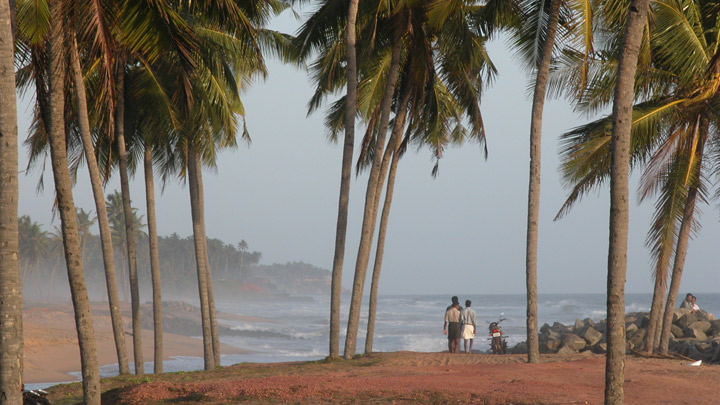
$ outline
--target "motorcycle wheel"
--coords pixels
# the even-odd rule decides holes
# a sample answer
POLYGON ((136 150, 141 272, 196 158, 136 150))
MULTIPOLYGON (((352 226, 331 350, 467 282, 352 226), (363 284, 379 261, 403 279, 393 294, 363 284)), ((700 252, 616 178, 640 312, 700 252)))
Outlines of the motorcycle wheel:
POLYGON ((495 354, 500 354, 501 348, 500 343, 500 339, 495 337, 492 340, 491 345, 492 353, 495 354))

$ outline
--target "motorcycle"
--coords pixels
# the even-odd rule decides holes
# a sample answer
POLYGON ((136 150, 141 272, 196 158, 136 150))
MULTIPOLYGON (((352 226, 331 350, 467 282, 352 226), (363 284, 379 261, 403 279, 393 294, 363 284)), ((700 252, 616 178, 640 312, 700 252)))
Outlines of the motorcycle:
POLYGON ((40 389, 34 390, 23 390, 23 405, 51 405, 50 401, 47 398, 48 393, 44 390, 40 389))
POLYGON ((491 337, 491 349, 493 354, 505 354, 507 349, 507 343, 504 336, 503 332, 499 324, 506 319, 501 316, 504 314, 501 314, 498 320, 490 323, 488 328, 489 330, 489 334, 491 337))

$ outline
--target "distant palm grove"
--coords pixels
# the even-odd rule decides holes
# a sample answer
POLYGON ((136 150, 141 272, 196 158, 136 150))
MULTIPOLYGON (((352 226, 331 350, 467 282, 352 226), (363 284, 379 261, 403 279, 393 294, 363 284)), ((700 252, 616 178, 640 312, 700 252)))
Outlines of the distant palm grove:
POLYGON ((538 362, 537 279, 543 105, 548 96, 564 97, 579 113, 612 113, 560 135, 561 171, 571 194, 558 214, 559 218, 588 192, 609 184, 610 201, 607 285, 607 352, 605 403, 624 402, 625 324, 625 277, 627 268, 629 169, 641 171, 641 199, 655 199, 656 214, 646 240, 654 259, 654 293, 646 346, 648 351, 667 352, 671 326, 690 236, 698 221, 697 205, 713 194, 709 178, 717 174, 720 73, 720 2, 701 0, 314 0, 129 0, 0 0, 0 402, 20 403, 23 365, 22 281, 42 289, 62 268, 75 307, 85 404, 100 404, 100 383, 88 285, 102 285, 110 309, 120 374, 131 373, 119 307, 123 295, 131 301, 135 374, 143 374, 139 283, 152 285, 155 372, 162 372, 162 294, 181 286, 197 292, 202 316, 205 370, 215 369, 220 359, 214 280, 233 277, 260 259, 259 253, 207 238, 204 215, 203 169, 214 168, 218 152, 250 137, 244 124, 243 88, 258 80, 267 79, 266 58, 273 57, 307 70, 315 91, 308 104, 309 113, 325 107, 327 132, 342 143, 336 234, 329 294, 331 298, 328 358, 340 357, 340 308, 352 170, 369 170, 360 239, 354 269, 343 358, 354 358, 371 251, 375 248, 371 279, 365 352, 372 352, 378 287, 398 165, 406 150, 429 150, 437 165, 447 147, 473 141, 484 147, 486 132, 479 102, 498 72, 485 45, 502 34, 529 75, 533 91, 529 133, 529 167, 526 266, 528 363, 538 362), (49 233, 27 218, 18 216, 18 143, 22 142, 34 168, 51 163, 60 228, 49 233), (159 237, 155 214, 155 181, 178 177, 187 185, 194 237, 159 237), (96 221, 74 205, 73 186, 78 170, 89 170, 96 221), (142 172, 146 188, 147 234, 131 206, 129 175, 142 172), (18 140, 16 92, 33 94, 33 124, 26 138, 18 140), (300 28, 291 35, 266 28, 276 14, 295 12, 302 7, 300 28), (106 196, 105 184, 112 175, 120 179, 121 191, 106 196), (98 237, 88 231, 97 224, 98 237), (363 130, 355 137, 356 121, 363 130))

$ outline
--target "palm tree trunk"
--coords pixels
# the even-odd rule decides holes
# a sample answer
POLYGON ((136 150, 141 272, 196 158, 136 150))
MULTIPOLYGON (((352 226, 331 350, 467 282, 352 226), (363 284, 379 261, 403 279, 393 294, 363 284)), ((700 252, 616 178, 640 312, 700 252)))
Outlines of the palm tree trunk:
POLYGON ((340 325, 340 303, 342 288, 342 274, 346 240, 349 199, 353 156, 356 106, 357 102, 357 69, 356 46, 356 23, 359 0, 349 0, 348 23, 346 33, 346 62, 347 86, 345 120, 345 134, 341 170, 341 179, 339 195, 338 214, 331 284, 330 326, 329 337, 329 358, 339 357, 340 325))
POLYGON ((400 157, 399 149, 402 142, 402 132, 404 128, 407 112, 409 99, 411 94, 408 86, 404 91, 403 98, 399 107, 401 109, 396 113, 395 124, 389 142, 389 146, 385 153, 392 153, 392 159, 388 175, 388 180, 384 204, 378 234, 378 241, 376 247, 375 259, 371 283, 369 302, 368 322, 365 345, 365 354, 372 353, 373 349, 375 324, 377 311, 377 305, 379 286, 379 280, 381 274, 387 228, 392 202, 397 169, 400 157))
POLYGON ((629 174, 631 130, 634 95, 634 82, 642 36, 649 7, 649 0, 633 0, 630 6, 622 42, 618 68, 618 76, 614 94, 613 113, 611 179, 611 192, 607 289, 607 344, 605 390, 605 404, 620 404, 624 402, 624 371, 626 344, 625 339, 625 284, 626 278, 629 217, 629 174))
POLYGON ((207 237, 204 212, 204 192, 202 176, 202 170, 200 160, 196 159, 195 181, 197 185, 197 199, 199 207, 199 213, 200 225, 202 234, 201 239, 203 246, 201 252, 205 263, 205 267, 207 283, 208 305, 210 321, 214 362, 216 366, 220 366, 220 349, 218 325, 215 304, 212 272, 209 260, 207 245, 207 237))
POLYGON ((130 374, 120 302, 111 232, 108 219, 101 174, 96 160, 89 120, 85 86, 74 32, 71 32, 71 60, 74 85, 76 89, 76 97, 80 131, 96 207, 101 243, 112 326, 118 361, 120 374, 130 374))
POLYGON ((0 298, 0 374, 0 398, 9 403, 22 403, 23 341, 22 311, 23 307, 18 232, 18 197, 19 193, 18 174, 18 145, 17 110, 14 62, 14 44, 13 40, 11 10, 8 2, 0 1, 0 133, 2 137, 0 144, 0 298))
POLYGON ((658 326, 662 324, 660 321, 665 303, 665 298, 667 287, 668 268, 671 250, 669 246, 665 245, 662 248, 658 262, 656 266, 654 290, 649 319, 648 332, 645 344, 645 351, 652 354, 659 342, 659 330, 658 326))
POLYGON ((148 236, 151 267, 151 271, 153 298, 154 350, 154 373, 158 374, 163 372, 163 336, 162 295, 160 265, 159 260, 159 247, 155 203, 155 195, 153 169, 153 153, 151 145, 146 145, 144 155, 144 168, 146 192, 146 201, 148 228, 148 236))
POLYGON ((659 350, 660 354, 668 354, 669 343, 671 332, 672 320, 675 309, 681 281, 692 225, 692 220, 695 204, 697 197, 697 187, 692 187, 688 192, 683 218, 678 237, 677 245, 674 262, 670 287, 663 317, 663 326, 660 339, 659 350))
POLYGON ((389 164, 383 152, 385 146, 393 95, 395 91, 400 65, 400 56, 402 48, 402 38, 406 26, 398 24, 395 29, 394 41, 388 78, 381 106, 381 116, 377 136, 373 161, 368 181, 361 237, 356 263, 352 295, 347 328, 344 357, 349 360, 355 355, 360 314, 362 307, 362 298, 371 248, 377 217, 377 209, 380 197, 378 190, 382 187, 389 164))
POLYGON ((527 302, 526 323, 527 331, 528 363, 539 363, 538 314, 537 291, 537 265, 541 186, 541 158, 542 124, 544 104, 553 50, 558 26, 561 2, 560 0, 550 0, 550 12, 546 38, 542 48, 541 60, 537 72, 531 115, 529 180, 526 255, 526 280, 527 302))
POLYGON ((58 210, 60 214, 66 262, 80 350, 82 371, 83 399, 85 404, 100 404, 101 396, 95 336, 90 304, 83 271, 76 214, 72 192, 72 182, 69 174, 65 140, 65 96, 64 87, 65 81, 63 15, 62 3, 54 1, 51 5, 52 22, 50 28, 48 52, 49 58, 50 120, 47 124, 48 135, 50 143, 52 165, 58 210))
POLYGON ((131 298, 133 341, 135 375, 144 375, 144 365, 142 349, 141 328, 141 319, 139 289, 136 255, 136 245, 130 194, 126 147, 124 133, 124 63, 120 63, 117 74, 117 104, 115 114, 115 134, 118 147, 121 188, 125 226, 125 232, 128 260, 129 277, 131 298))
POLYGON ((195 250, 196 258, 199 294, 203 335, 204 363, 205 370, 212 370, 216 366, 212 340, 207 280, 208 273, 205 269, 206 263, 202 253, 204 246, 202 239, 202 229, 200 219, 200 208, 198 200, 198 185, 196 181, 197 175, 195 174, 198 166, 196 150, 191 146, 188 151, 188 159, 187 163, 189 192, 190 196, 192 221, 195 250))
MULTIPOLYGON (((672 272, 672 276, 664 313, 659 348, 660 354, 666 354, 668 353, 672 322, 680 286, 692 228, 694 213, 694 208, 697 200, 699 179, 691 180, 693 182, 689 187, 683 214, 682 221, 678 235, 672 272)), ((706 135, 709 127, 709 120, 702 118, 700 125, 698 145, 696 151, 694 167, 689 170, 699 173, 702 163, 706 135)), ((697 179, 700 174, 696 174, 697 179)))

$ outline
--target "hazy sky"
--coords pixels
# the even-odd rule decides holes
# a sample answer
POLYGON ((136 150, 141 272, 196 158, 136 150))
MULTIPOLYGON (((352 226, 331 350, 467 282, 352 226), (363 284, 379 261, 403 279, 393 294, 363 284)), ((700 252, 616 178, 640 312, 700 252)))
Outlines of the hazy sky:
MULTIPOLYGON (((525 289, 525 253, 529 154, 530 98, 527 91, 528 76, 518 68, 503 40, 492 42, 488 48, 500 75, 483 97, 481 107, 486 127, 489 156, 486 162, 476 142, 447 150, 440 164, 439 176, 433 180, 430 174, 433 163, 429 150, 409 150, 399 167, 387 238, 380 292, 386 294, 456 294, 523 293, 525 289)), ((217 171, 204 170, 207 235, 233 244, 245 239, 251 250, 262 251, 264 264, 302 261, 327 269, 332 268, 342 147, 327 141, 322 111, 306 118, 306 104, 313 92, 305 72, 270 60, 268 80, 256 84, 242 96, 252 143, 220 154, 217 171)), ((540 293, 604 293, 606 286, 609 200, 607 187, 587 197, 559 222, 552 221, 569 192, 561 187, 558 171, 558 135, 587 121, 561 101, 549 101, 544 109, 542 187, 538 281, 540 293)), ((680 293, 719 292, 720 280, 715 254, 720 237, 716 202, 701 207, 703 228, 691 243, 680 293)), ((652 292, 651 261, 644 240, 651 220, 653 200, 640 205, 632 198, 627 292, 652 292)), ((186 237, 192 233, 187 186, 172 180, 157 199, 159 233, 164 236, 174 232, 186 237)), ((54 192, 49 162, 45 176, 45 191, 37 195, 35 189, 40 173, 38 169, 20 177, 20 215, 26 215, 50 228, 54 192)), ((358 245, 367 176, 353 177, 343 285, 351 287, 358 245)), ((84 167, 73 192, 77 206, 94 212, 92 193, 84 167)), ((140 169, 131 186, 132 204, 145 214, 144 186, 140 169)), ((31 109, 26 99, 19 106, 21 140, 25 140, 31 109)), ((291 33, 294 23, 286 18, 275 24, 291 33)), ((116 178, 107 185, 106 194, 120 187, 116 178)), ((27 163, 27 149, 20 147, 21 167, 27 163)), ((358 139, 365 127, 357 127, 358 139)), ((51 226, 60 225, 57 217, 51 226)))

